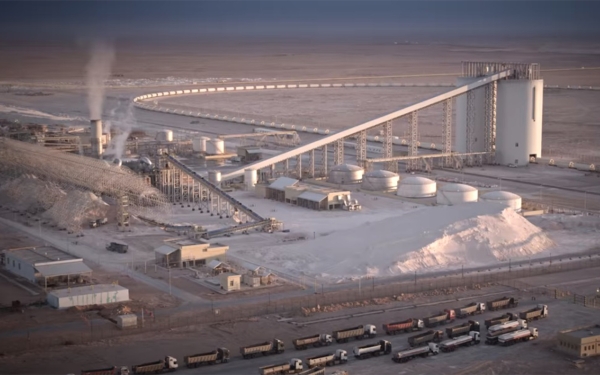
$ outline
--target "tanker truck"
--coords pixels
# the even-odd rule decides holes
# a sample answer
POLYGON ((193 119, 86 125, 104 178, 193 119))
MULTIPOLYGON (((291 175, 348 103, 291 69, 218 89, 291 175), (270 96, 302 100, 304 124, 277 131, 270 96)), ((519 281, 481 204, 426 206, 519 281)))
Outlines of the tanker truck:
POLYGON ((218 363, 227 363, 229 359, 230 355, 230 351, 225 348, 219 348, 214 351, 186 356, 183 358, 187 368, 195 368, 204 365, 210 365, 218 363))
POLYGON ((382 325, 383 330, 385 331, 387 335, 395 335, 402 332, 409 332, 418 330, 422 330, 424 328, 424 324, 423 320, 419 319, 412 319, 412 318, 401 322, 397 322, 385 324, 382 325))
POLYGON ((293 340, 294 347, 298 350, 302 350, 306 349, 310 346, 317 347, 330 345, 333 341, 332 335, 326 334, 317 334, 311 336, 297 339, 293 340))
POLYGON ((439 348, 437 344, 431 342, 426 346, 404 350, 397 353, 392 358, 393 361, 397 363, 404 363, 417 357, 426 357, 430 355, 437 355, 439 352, 439 348))
POLYGON ((366 325, 342 330, 335 331, 331 334, 337 343, 348 342, 352 338, 358 339, 367 338, 372 338, 376 336, 376 326, 369 324, 366 325))
POLYGON ((507 346, 512 345, 519 342, 533 340, 538 337, 538 332, 537 328, 530 327, 527 329, 520 330, 502 335, 498 339, 498 343, 502 346, 507 346))
POLYGON ((279 354, 284 352, 285 349, 284 344, 281 340, 275 339, 271 341, 239 348, 244 359, 252 358, 263 355, 279 354))
POLYGON ((461 336, 453 339, 444 341, 439 344, 440 350, 444 352, 449 352, 453 351, 462 346, 469 346, 481 343, 480 342, 480 333, 475 331, 471 331, 466 335, 461 336))
POLYGON ((288 363, 285 363, 277 365, 272 365, 264 366, 259 368, 259 374, 262 375, 288 374, 295 374, 299 373, 303 371, 303 365, 302 360, 294 358, 295 359, 290 359, 288 363))
POLYGON ((307 358, 306 362, 308 367, 309 368, 331 366, 346 363, 348 359, 346 350, 339 349, 334 353, 330 353, 307 358))
POLYGON ((494 345, 498 343, 498 339, 501 335, 512 332, 518 330, 527 328, 527 321, 520 319, 516 321, 509 321, 498 325, 492 326, 488 328, 488 332, 486 336, 486 344, 490 345, 494 345))
POLYGON ((362 359, 369 358, 374 356, 378 356, 384 354, 389 354, 392 350, 392 346, 390 342, 385 340, 381 340, 377 343, 375 343, 358 347, 359 346, 355 347, 353 351, 355 358, 362 359))
POLYGON ((435 330, 429 330, 429 331, 416 335, 412 336, 408 338, 408 342, 411 347, 426 345, 431 342, 438 342, 442 340, 444 333, 443 331, 435 330))

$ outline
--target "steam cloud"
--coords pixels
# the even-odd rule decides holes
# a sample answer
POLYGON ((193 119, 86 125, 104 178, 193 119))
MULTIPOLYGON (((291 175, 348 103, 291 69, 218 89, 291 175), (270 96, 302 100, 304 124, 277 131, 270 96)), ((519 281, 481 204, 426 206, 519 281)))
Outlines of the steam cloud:
POLYGON ((104 83, 109 77, 115 57, 115 51, 112 45, 103 41, 97 41, 92 44, 90 61, 86 67, 88 95, 88 103, 90 115, 90 119, 101 119, 102 110, 104 98, 104 83))
POLYGON ((129 100, 119 101, 118 106, 114 108, 110 111, 110 119, 104 122, 109 132, 112 127, 117 134, 113 137, 110 144, 107 148, 104 153, 105 156, 112 156, 118 159, 122 159, 124 152, 127 140, 136 122, 133 103, 129 100))

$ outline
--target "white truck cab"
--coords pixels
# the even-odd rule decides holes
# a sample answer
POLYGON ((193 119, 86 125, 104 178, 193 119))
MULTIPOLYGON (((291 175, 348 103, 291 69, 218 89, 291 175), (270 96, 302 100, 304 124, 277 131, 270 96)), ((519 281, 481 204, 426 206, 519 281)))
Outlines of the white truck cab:
POLYGON ((364 326, 365 333, 369 335, 375 336, 377 333, 376 326, 371 324, 368 324, 364 326))
POLYGON ((422 319, 418 319, 417 321, 417 325, 416 329, 417 328, 420 330, 424 328, 425 328, 424 321, 422 319))
POLYGON ((347 355, 347 351, 342 349, 337 349, 336 352, 336 357, 341 361, 347 361, 348 359, 347 355))
POLYGON ((176 358, 169 356, 167 356, 166 359, 166 365, 168 369, 177 369, 178 367, 178 363, 176 358))
POLYGON ((428 343, 428 344, 430 351, 434 354, 438 354, 440 352, 439 345, 436 343, 432 342, 428 343))

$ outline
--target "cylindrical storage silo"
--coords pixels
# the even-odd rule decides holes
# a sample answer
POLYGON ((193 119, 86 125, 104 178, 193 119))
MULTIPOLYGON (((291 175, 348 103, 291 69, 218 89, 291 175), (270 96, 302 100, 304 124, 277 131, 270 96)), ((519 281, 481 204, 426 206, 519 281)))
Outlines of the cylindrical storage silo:
POLYGON ((472 202, 477 202, 478 198, 478 190, 471 186, 463 184, 457 184, 451 183, 443 186, 438 190, 437 197, 437 204, 446 205, 453 205, 472 202))
POLYGON ((220 186, 221 182, 221 172, 219 171, 210 171, 208 172, 208 176, 209 182, 210 182, 218 186, 220 186))
POLYGON ((201 143, 203 141, 199 138, 193 138, 192 141, 192 146, 193 152, 200 152, 201 148, 201 143))
POLYGON ((156 137, 157 140, 160 141, 172 142, 173 140, 173 134, 172 130, 163 130, 158 133, 156 137))
POLYGON ((514 209, 515 211, 520 212, 521 210, 522 199, 520 196, 510 192, 504 191, 492 191, 482 195, 480 200, 483 202, 489 202, 498 203, 514 209))
POLYGON ((92 157, 98 158, 102 155, 103 151, 102 140, 102 124, 101 120, 91 120, 90 139, 92 157))
MULTIPOLYGON (((473 122, 470 142, 472 147, 468 147, 467 130, 468 94, 461 95, 456 98, 456 108, 455 137, 453 148, 460 153, 466 153, 470 148, 470 152, 485 152, 485 122, 485 87, 481 87, 472 91, 472 116, 473 122)), ((458 77, 456 85, 460 86, 471 83, 482 78, 480 77, 458 77)))
POLYGON ((340 184, 346 184, 357 183, 361 182, 364 173, 364 169, 358 166, 349 164, 341 164, 335 166, 331 168, 329 175, 328 181, 333 183, 340 184))
POLYGON ((399 179, 399 175, 390 171, 381 170, 377 170, 364 173, 362 179, 361 188, 366 190, 377 191, 392 191, 397 189, 399 179))
POLYGON ((258 177, 257 170, 250 169, 246 169, 244 175, 244 179, 246 187, 247 190, 252 191, 253 191, 257 183, 258 179, 258 177))
POLYGON ((219 155, 224 153, 224 140, 218 138, 214 138, 209 140, 207 146, 207 153, 213 155, 219 155))
POLYGON ((396 195, 403 197, 410 198, 419 198, 432 197, 436 195, 437 187, 436 182, 430 179, 424 177, 414 176, 410 176, 401 180, 398 186, 397 190, 396 195))
POLYGON ((207 143, 210 139, 209 137, 203 136, 204 137, 200 137, 200 147, 199 152, 206 153, 207 151, 207 143))

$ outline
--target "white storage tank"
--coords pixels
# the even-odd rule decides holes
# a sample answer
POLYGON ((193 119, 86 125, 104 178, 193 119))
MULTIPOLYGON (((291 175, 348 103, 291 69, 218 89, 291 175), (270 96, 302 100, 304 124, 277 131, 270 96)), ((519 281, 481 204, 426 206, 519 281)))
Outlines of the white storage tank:
POLYGON ((246 169, 244 173, 244 180, 246 187, 247 191, 253 191, 258 181, 258 174, 257 170, 250 169, 246 169))
POLYGON ((192 141, 192 146, 193 152, 200 152, 201 148, 201 142, 202 142, 201 138, 193 138, 192 141))
POLYGON ((216 138, 212 139, 210 139, 207 144, 207 148, 206 153, 210 154, 211 155, 219 155, 224 154, 224 140, 216 138))
POLYGON ((392 191, 397 189, 399 179, 399 175, 391 171, 379 170, 364 173, 363 175, 361 187, 362 189, 376 191, 392 191))
POLYGON ((478 190, 472 186, 461 184, 450 183, 443 186, 438 190, 437 197, 437 204, 446 205, 453 205, 472 202, 477 202, 478 198, 478 190))
POLYGON ((504 191, 493 191, 486 193, 481 196, 481 201, 486 202, 490 202, 502 204, 513 209, 518 212, 521 212, 522 199, 520 196, 510 192, 504 191))
POLYGON ((395 193, 399 196, 409 198, 419 198, 432 197, 436 195, 437 187, 436 182, 430 179, 424 177, 416 176, 411 176, 405 178, 401 180, 398 186, 397 193, 395 193))
POLYGON ((218 186, 220 186, 221 182, 221 172, 219 171, 209 171, 208 174, 208 181, 218 186))
POLYGON ((173 140, 173 131, 171 130, 165 130, 158 133, 156 139, 159 141, 163 141, 172 142, 173 140))
POLYGON ((348 164, 341 164, 335 166, 330 170, 329 177, 328 181, 333 183, 340 184, 358 183, 363 179, 364 169, 356 165, 348 164))

